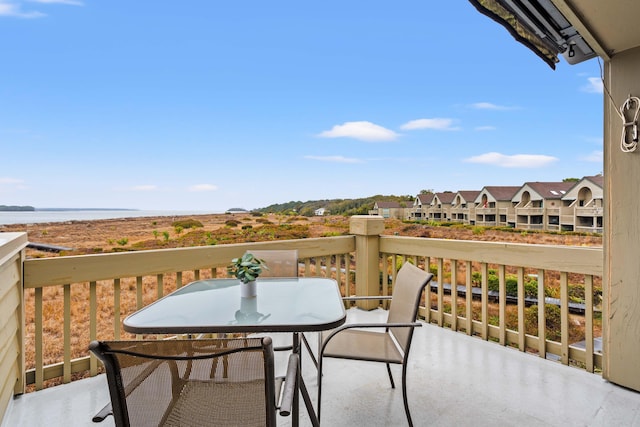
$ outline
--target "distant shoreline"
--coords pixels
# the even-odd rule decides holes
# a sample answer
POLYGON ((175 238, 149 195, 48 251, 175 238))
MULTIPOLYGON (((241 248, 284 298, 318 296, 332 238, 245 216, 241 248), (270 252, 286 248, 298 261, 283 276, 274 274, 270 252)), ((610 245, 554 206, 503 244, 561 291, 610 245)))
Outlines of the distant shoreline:
POLYGON ((221 214, 224 212, 198 211, 173 211, 151 210, 104 209, 80 209, 66 210, 58 209, 56 210, 16 211, 0 211, 0 228, 5 225, 20 224, 53 223, 76 221, 85 221, 115 219, 147 217, 164 217, 202 215, 221 214))
POLYGON ((35 208, 35 211, 52 212, 78 211, 139 211, 139 209, 114 208, 113 208, 35 208))

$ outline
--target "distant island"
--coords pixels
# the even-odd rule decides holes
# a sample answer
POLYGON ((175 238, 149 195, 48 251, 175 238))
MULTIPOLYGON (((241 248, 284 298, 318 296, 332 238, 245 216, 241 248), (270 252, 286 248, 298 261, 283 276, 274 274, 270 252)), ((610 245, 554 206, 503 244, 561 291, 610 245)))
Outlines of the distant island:
POLYGON ((0 205, 0 211, 35 211, 35 208, 32 206, 20 206, 4 205, 0 205))

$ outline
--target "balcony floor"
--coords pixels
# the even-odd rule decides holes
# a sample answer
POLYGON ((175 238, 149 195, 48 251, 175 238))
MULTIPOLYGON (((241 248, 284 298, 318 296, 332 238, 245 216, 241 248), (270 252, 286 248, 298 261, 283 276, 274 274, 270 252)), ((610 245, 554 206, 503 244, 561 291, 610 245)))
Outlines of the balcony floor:
MULTIPOLYGON (((599 376, 491 343, 431 325, 416 329, 408 374, 409 402, 415 426, 636 426, 640 426, 640 394, 607 382, 599 376)), ((381 364, 326 359, 323 389, 322 424, 328 426, 387 426, 406 425, 400 389, 390 389, 385 367, 381 364)), ((101 376, 21 396, 13 400, 3 426, 44 426, 48 427, 91 426, 114 426, 111 416, 101 424, 93 424, 90 417, 108 401, 105 377, 101 376)), ((306 381, 315 402, 316 381, 311 361, 304 360, 306 381)), ((383 311, 366 312, 350 309, 349 317, 362 321, 375 321, 372 317, 384 315, 383 311)), ((400 366, 392 367, 397 384, 401 377, 400 366)), ((278 418, 282 426, 290 426, 290 418, 278 418)), ((303 415, 300 425, 311 425, 303 415)), ((284 366, 284 360, 278 360, 278 366, 284 366)))

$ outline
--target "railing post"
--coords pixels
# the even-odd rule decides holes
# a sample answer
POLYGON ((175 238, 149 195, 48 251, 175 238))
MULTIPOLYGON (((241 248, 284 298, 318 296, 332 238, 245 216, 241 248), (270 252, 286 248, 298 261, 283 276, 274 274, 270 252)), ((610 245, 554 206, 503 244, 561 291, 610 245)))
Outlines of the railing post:
MULTIPOLYGON (((384 220, 382 217, 373 215, 356 215, 351 217, 350 222, 350 233, 355 236, 356 250, 356 281, 355 286, 357 295, 367 296, 380 295, 379 238, 384 229, 384 220)), ((369 310, 377 308, 379 304, 377 301, 358 301, 357 305, 360 308, 369 310)))

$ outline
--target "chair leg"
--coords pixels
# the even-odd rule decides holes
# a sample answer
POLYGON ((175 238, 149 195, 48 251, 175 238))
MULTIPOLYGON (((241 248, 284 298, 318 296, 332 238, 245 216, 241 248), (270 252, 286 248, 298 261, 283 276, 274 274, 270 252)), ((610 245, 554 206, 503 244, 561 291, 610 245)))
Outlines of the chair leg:
POLYGON ((317 369, 318 367, 317 380, 317 410, 316 414, 318 421, 319 422, 320 422, 321 410, 321 402, 322 380, 322 354, 318 354, 318 364, 317 369))
POLYGON ((96 423, 102 422, 107 416, 112 415, 113 415, 112 407, 111 403, 107 403, 92 419, 92 421, 96 423))
POLYGON ((390 365, 389 363, 386 363, 387 370, 391 385, 391 388, 395 388, 395 384, 393 378, 391 370, 390 365))
POLYGON ((407 395, 406 374, 406 360, 404 364, 403 362, 402 377, 402 387, 403 401, 406 415, 409 427, 413 427, 412 419, 410 413, 408 403, 407 395))

